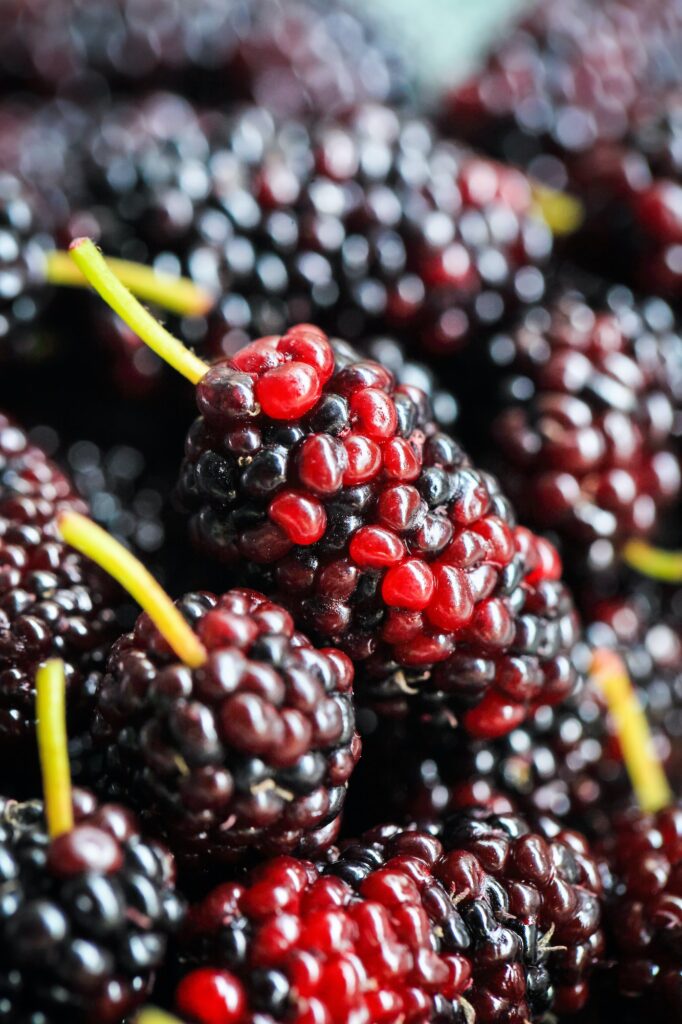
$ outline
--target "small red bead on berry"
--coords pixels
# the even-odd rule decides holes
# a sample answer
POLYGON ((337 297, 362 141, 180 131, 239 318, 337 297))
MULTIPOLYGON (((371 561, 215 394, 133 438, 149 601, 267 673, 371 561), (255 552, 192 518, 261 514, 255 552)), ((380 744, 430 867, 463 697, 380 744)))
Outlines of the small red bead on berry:
POLYGON ((325 509, 321 502, 303 493, 290 490, 286 490, 279 493, 270 503, 268 510, 269 517, 282 528, 292 542, 302 545, 313 544, 322 537, 326 528, 327 519, 325 509))
POLYGON ((391 531, 375 526, 367 526, 359 529, 352 538, 349 549, 350 556, 358 565, 379 568, 394 565, 405 556, 405 548, 403 542, 391 531))
POLYGON ((231 359, 232 365, 243 372, 260 376, 268 370, 273 369, 285 362, 284 354, 278 351, 278 344, 280 340, 278 336, 267 336, 253 342, 239 350, 231 359))
POLYGON ((382 596, 388 605, 418 611, 425 609, 431 600, 434 589, 434 581, 433 574, 429 566, 421 560, 416 558, 410 558, 388 570, 382 582, 382 596))
POLYGON ((327 383, 334 371, 334 355, 331 347, 326 337, 322 331, 312 325, 300 324, 288 331, 286 335, 279 340, 278 351, 288 356, 291 360, 305 363, 315 369, 322 384, 327 383))
POLYGON ((367 388, 356 392, 351 396, 350 403, 351 420, 355 428, 366 436, 377 441, 386 440, 394 435, 397 425, 397 416, 393 399, 383 392, 374 388, 367 388))
POLYGON ((331 495, 337 492, 343 484, 344 474, 348 467, 348 458, 344 446, 337 439, 324 434, 315 434, 305 439, 298 453, 297 465, 299 478, 302 484, 314 492, 324 495, 331 495))
POLYGON ((366 482, 374 478, 381 468, 381 450, 375 442, 360 434, 350 434, 345 438, 344 443, 347 459, 347 467, 343 475, 343 484, 347 486, 355 486, 366 482))
POLYGON ((185 1014, 191 1019, 203 1024, 236 1024, 244 1020, 246 1008, 246 998, 240 981, 227 971, 204 968, 194 971, 183 978, 177 988, 175 997, 178 1012, 185 1014))
POLYGON ((312 409, 320 397, 322 389, 319 376, 316 370, 305 362, 290 362, 268 371, 257 380, 255 388, 256 397, 264 414, 276 420, 291 420, 296 419, 312 409))

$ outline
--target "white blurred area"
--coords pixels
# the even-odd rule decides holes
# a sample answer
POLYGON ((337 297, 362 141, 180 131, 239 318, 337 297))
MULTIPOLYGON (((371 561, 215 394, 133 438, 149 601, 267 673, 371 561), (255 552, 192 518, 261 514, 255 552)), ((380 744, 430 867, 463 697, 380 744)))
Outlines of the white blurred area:
POLYGON ((418 80, 426 90, 434 90, 446 83, 461 81, 476 65, 490 41, 504 31, 506 23, 521 16, 534 0, 351 0, 359 9, 373 12, 406 55, 418 80))

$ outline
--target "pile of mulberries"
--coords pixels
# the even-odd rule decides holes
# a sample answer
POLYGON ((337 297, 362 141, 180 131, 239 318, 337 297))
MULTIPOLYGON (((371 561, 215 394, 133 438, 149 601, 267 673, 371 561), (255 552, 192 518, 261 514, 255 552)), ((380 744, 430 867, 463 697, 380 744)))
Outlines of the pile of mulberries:
POLYGON ((302 324, 281 337, 263 338, 209 369, 196 388, 200 416, 189 433, 179 492, 192 513, 191 530, 199 550, 268 593, 275 593, 317 640, 337 645, 363 666, 357 689, 361 698, 399 714, 416 694, 428 704, 450 703, 471 733, 489 738, 509 731, 540 704, 559 702, 573 690, 576 674, 570 656, 577 637, 577 619, 570 594, 561 581, 561 562, 549 542, 516 525, 511 506, 493 477, 475 468, 456 440, 438 429, 423 391, 396 383, 383 365, 361 358, 346 345, 334 347, 319 329, 302 324))
POLYGON ((283 113, 344 108, 367 98, 401 103, 409 93, 409 80, 399 55, 369 24, 341 4, 323 4, 317 0, 159 0, 153 2, 90 0, 7 0, 0 13, 0 79, 5 86, 27 86, 39 93, 78 97, 82 101, 120 91, 138 94, 147 88, 174 87, 187 94, 215 98, 256 98, 283 113))
POLYGON ((229 113, 201 113, 177 96, 164 95, 106 112, 90 139, 89 203, 100 220, 99 237, 105 251, 145 259, 162 268, 181 271, 219 295, 218 310, 207 322, 179 325, 185 339, 210 356, 231 354, 250 337, 284 332, 292 323, 311 321, 334 335, 366 341, 371 332, 391 330, 410 351, 417 339, 435 356, 451 354, 518 306, 539 300, 545 292, 544 267, 552 247, 551 231, 535 208, 530 181, 520 172, 476 155, 464 146, 441 136, 425 118, 377 104, 363 104, 346 116, 314 122, 278 119, 264 107, 248 106, 229 113))
POLYGON ((679 445, 677 439, 682 382, 682 339, 671 307, 659 298, 637 301, 624 287, 609 288, 601 303, 570 289, 561 293, 548 305, 530 309, 511 334, 497 337, 490 346, 491 357, 502 380, 499 411, 489 429, 496 454, 496 468, 523 520, 539 529, 554 531, 573 572, 586 567, 593 571, 612 565, 624 540, 649 536, 659 531, 664 510, 680 493, 679 445))

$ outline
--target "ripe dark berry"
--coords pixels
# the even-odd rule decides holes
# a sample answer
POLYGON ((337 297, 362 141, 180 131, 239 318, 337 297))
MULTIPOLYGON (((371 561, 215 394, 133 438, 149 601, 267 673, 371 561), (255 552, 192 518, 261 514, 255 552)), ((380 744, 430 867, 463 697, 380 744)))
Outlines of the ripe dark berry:
POLYGON ((627 1001, 651 1013, 678 1016, 682 1010, 682 990, 680 986, 682 917, 681 885, 682 879, 682 810, 677 803, 652 815, 634 811, 616 821, 613 832, 604 845, 615 880, 612 895, 605 905, 609 941, 614 962, 610 973, 616 990, 627 1001))
POLYGON ((594 569, 605 569, 627 537, 645 537, 656 531, 662 508, 677 496, 680 486, 680 465, 672 442, 682 389, 682 341, 671 310, 662 300, 652 299, 636 304, 626 288, 611 288, 603 305, 594 304, 576 292, 563 292, 549 308, 530 309, 512 335, 496 339, 491 348, 492 356, 509 373, 503 388, 503 406, 491 429, 503 482, 525 520, 537 528, 556 531, 575 571, 587 564, 594 569))
POLYGON ((550 1007, 578 1009, 586 1001, 589 971, 602 953, 603 939, 599 925, 601 885, 597 867, 582 836, 564 832, 547 823, 535 834, 521 818, 464 812, 427 832, 384 825, 330 853, 326 866, 280 858, 259 867, 245 882, 222 885, 191 910, 181 953, 199 966, 184 977, 177 990, 177 1007, 204 1024, 240 1019, 232 1007, 302 1024, 358 1019, 421 1023, 434 1020, 463 1021, 471 1017, 492 1022, 539 1021, 550 1007))
POLYGON ((39 663, 54 655, 65 659, 70 723, 74 737, 87 720, 114 625, 114 614, 109 606, 110 588, 93 565, 59 541, 54 518, 61 509, 87 510, 83 501, 77 496, 68 480, 37 446, 31 444, 23 431, 5 417, 0 415, 0 547, 2 566, 0 573, 0 735, 3 745, 32 738, 35 719, 34 675, 39 663))
POLYGON ((252 850, 279 852, 322 847, 333 841, 339 826, 347 784, 360 752, 351 697, 353 670, 348 658, 336 650, 315 650, 302 634, 295 632, 289 613, 252 591, 233 590, 219 598, 204 592, 185 596, 178 604, 209 652, 206 664, 195 671, 177 662, 146 616, 140 616, 133 632, 121 638, 112 651, 98 702, 95 746, 103 747, 103 787, 131 803, 154 830, 163 834, 178 855, 189 862, 232 861, 252 850))
POLYGON ((678 296, 682 279, 682 162, 679 155, 682 126, 682 95, 678 86, 644 96, 633 112, 627 137, 616 142, 604 142, 577 160, 574 176, 587 205, 588 215, 578 243, 578 256, 590 265, 608 266, 610 274, 622 275, 628 282, 674 300, 678 296), (602 258, 606 252, 613 256, 606 261, 602 258))
POLYGON ((576 676, 569 660, 577 629, 570 596, 560 582, 561 564, 552 546, 514 523, 512 509, 493 478, 475 469, 457 442, 437 428, 424 393, 412 385, 397 385, 390 371, 302 324, 283 337, 258 341, 240 351, 236 360, 213 365, 196 387, 201 417, 190 431, 181 478, 181 496, 193 512, 191 531, 198 546, 214 560, 228 564, 282 600, 304 626, 323 642, 338 645, 363 666, 359 696, 394 712, 404 712, 412 688, 429 705, 451 704, 473 734, 488 738, 514 729, 536 705, 559 702, 572 691, 576 676), (301 389, 283 386, 288 368, 305 365, 319 398, 301 414, 301 389), (307 364, 299 363, 300 341, 316 339, 307 364), (277 407, 269 415, 257 396, 276 391, 277 407), (330 425, 326 414, 331 405, 336 410, 330 425), (242 449, 246 430, 250 439, 248 451, 242 449), (287 438, 278 425, 291 424, 287 438))
MULTIPOLYGON (((101 241, 106 253, 136 252, 141 260, 180 270, 223 298, 209 320, 180 325, 185 339, 211 357, 231 355, 250 337, 278 335, 300 320, 316 323, 333 335, 362 340, 389 329, 410 352, 417 337, 433 354, 443 355, 462 347, 477 329, 486 330, 518 305, 539 300, 544 291, 543 267, 553 245, 548 226, 534 213, 531 186, 520 172, 486 161, 440 136, 432 124, 381 105, 359 105, 352 114, 309 125, 289 122, 280 130, 271 114, 259 107, 201 117, 179 98, 166 97, 109 114, 92 146, 91 190, 111 209, 101 225, 101 241)), ((240 368, 252 373, 265 368, 240 364, 240 368)))
POLYGON ((601 142, 621 140, 628 130, 633 111, 642 97, 653 98, 662 83, 680 83, 678 50, 682 20, 682 8, 677 1, 650 4, 635 0, 610 0, 596 5, 589 0, 546 0, 536 5, 518 27, 500 35, 498 44, 481 71, 446 97, 445 109, 458 131, 492 153, 521 166, 563 188, 571 182, 575 159, 601 142))
POLYGON ((75 828, 50 841, 43 825, 41 804, 0 801, 0 876, 3 882, 0 903, 0 1018, 9 1021, 73 1022, 116 1024, 145 1000, 164 958, 167 939, 182 921, 184 906, 174 889, 174 862, 168 850, 140 835, 135 817, 124 808, 113 805, 97 805, 90 793, 74 792, 75 828))
POLYGON ((84 7, 66 0, 57 0, 47 12, 41 6, 10 0, 2 7, 0 22, 0 80, 61 94, 88 84, 90 92, 107 88, 137 92, 153 87, 176 87, 186 94, 215 98, 256 97, 283 115, 308 109, 326 111, 347 107, 365 98, 401 100, 409 90, 405 71, 398 56, 365 20, 336 4, 272 0, 202 0, 178 5, 174 0, 159 0, 152 4, 139 4, 135 0, 91 1, 84 7))

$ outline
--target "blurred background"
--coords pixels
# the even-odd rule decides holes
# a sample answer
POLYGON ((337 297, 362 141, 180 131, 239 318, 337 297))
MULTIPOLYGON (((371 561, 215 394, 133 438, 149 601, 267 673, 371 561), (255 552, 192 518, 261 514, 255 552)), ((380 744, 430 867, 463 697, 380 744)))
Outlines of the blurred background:
POLYGON ((417 3, 412 0, 352 0, 356 9, 372 12, 387 33, 400 43, 425 93, 433 97, 444 83, 463 79, 481 60, 487 47, 501 36, 511 20, 520 18, 533 0, 427 0, 417 3))

